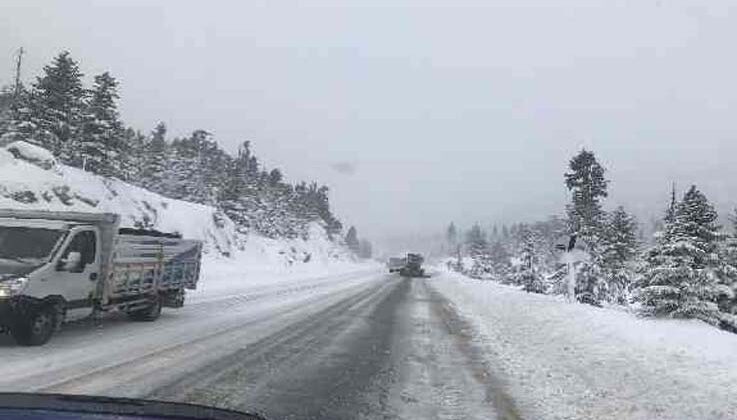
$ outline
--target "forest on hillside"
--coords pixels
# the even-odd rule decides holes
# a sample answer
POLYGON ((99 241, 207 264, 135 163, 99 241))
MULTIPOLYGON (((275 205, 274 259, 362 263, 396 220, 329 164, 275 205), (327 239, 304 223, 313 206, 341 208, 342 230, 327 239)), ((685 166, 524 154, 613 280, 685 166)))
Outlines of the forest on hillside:
MULTIPOLYGON (((0 146, 17 141, 24 141, 50 150, 61 163, 108 177, 114 177, 171 198, 214 206, 234 220, 243 232, 255 232, 271 238, 307 237, 309 223, 319 222, 332 238, 343 240, 341 223, 330 208, 327 186, 312 182, 287 183, 280 168, 266 168, 254 153, 251 141, 242 141, 234 157, 220 146, 212 133, 204 129, 195 130, 188 136, 171 138, 163 121, 147 133, 133 128, 122 122, 118 109, 119 83, 108 71, 94 76, 92 86, 85 86, 84 77, 79 65, 65 50, 54 58, 28 87, 20 83, 4 88, 0 94, 0 146)), ((370 254, 370 243, 358 239, 354 227, 347 238, 349 247, 362 255, 370 254)))
POLYGON ((563 256, 572 236, 585 257, 574 263, 575 279, 574 295, 577 301, 594 305, 613 304, 630 306, 643 315, 682 318, 695 318, 737 333, 737 210, 730 218, 733 229, 725 229, 719 224, 717 211, 704 193, 694 185, 680 193, 673 187, 668 200, 663 200, 664 210, 651 239, 645 236, 636 218, 621 206, 608 210, 604 208, 610 180, 606 178, 606 170, 599 162, 593 152, 583 149, 571 159, 562 179, 571 195, 564 216, 553 216, 544 221, 496 226, 488 233, 478 222, 462 234, 453 222, 445 231, 446 253, 454 256, 446 261, 451 268, 478 279, 492 279, 507 284, 518 286, 529 292, 566 295, 569 264, 563 263, 563 256))

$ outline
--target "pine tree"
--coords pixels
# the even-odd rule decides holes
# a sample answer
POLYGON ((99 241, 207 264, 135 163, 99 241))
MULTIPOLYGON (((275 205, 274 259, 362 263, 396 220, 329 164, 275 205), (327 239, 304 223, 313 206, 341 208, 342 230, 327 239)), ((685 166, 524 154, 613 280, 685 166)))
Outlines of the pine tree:
POLYGON ((538 251, 539 249, 539 238, 536 232, 525 225, 521 230, 520 235, 522 239, 522 245, 518 256, 520 263, 518 270, 514 277, 515 283, 522 286, 525 291, 537 293, 545 293, 546 287, 543 276, 541 272, 541 263, 538 251))
POLYGON ((124 134, 117 108, 117 100, 119 96, 117 92, 118 82, 106 71, 105 73, 94 77, 94 86, 89 92, 89 98, 85 109, 84 122, 82 134, 71 149, 70 163, 96 173, 106 176, 115 176, 127 179, 124 175, 128 148, 126 141, 132 141, 135 135, 135 130, 124 134))
POLYGON ((456 249, 458 245, 458 232, 454 222, 451 222, 446 231, 446 235, 445 236, 448 253, 452 254, 456 252, 456 249))
POLYGON ((349 249, 358 255, 360 251, 360 243, 358 237, 356 228, 353 226, 351 226, 348 231, 345 238, 345 242, 349 249))
POLYGON ((494 276, 498 281, 506 282, 509 278, 511 266, 510 254, 506 246, 501 240, 498 239, 491 243, 489 250, 489 258, 494 276))
POLYGON ((664 224, 671 224, 675 222, 676 210, 677 204, 676 193, 675 182, 672 187, 670 200, 669 205, 666 210, 664 218, 664 224))
POLYGON ((15 141, 23 141, 41 146, 35 137, 38 129, 37 120, 34 116, 34 112, 32 100, 32 92, 27 91, 22 84, 17 93, 7 97, 12 98, 3 113, 3 120, 0 126, 0 146, 4 146, 15 141))
POLYGON ((579 301, 598 305, 601 300, 607 298, 607 285, 603 278, 602 266, 604 261, 599 248, 602 238, 605 215, 601 205, 601 199, 607 197, 607 188, 608 180, 604 177, 605 169, 601 166, 592 152, 583 149, 570 160, 569 167, 570 171, 565 174, 565 183, 571 194, 571 202, 567 208, 570 234, 575 234, 581 242, 587 244, 589 259, 579 264, 577 276, 576 295, 579 301))
POLYGON ((117 172, 117 176, 130 183, 137 185, 142 186, 147 162, 149 158, 147 154, 149 139, 141 132, 131 128, 122 129, 122 144, 119 153, 121 161, 111 166, 117 172))
POLYGON ((599 163, 592 152, 582 149, 569 163, 570 172, 565 174, 566 185, 572 195, 572 201, 568 209, 568 215, 571 226, 571 231, 584 237, 597 235, 602 223, 603 215, 600 200, 607 197, 607 188, 608 180, 604 177, 605 170, 599 163))
POLYGON ((0 121, 5 121, 9 119, 8 115, 13 103, 14 99, 14 90, 9 86, 4 86, 0 88, 0 121))
POLYGON ((278 169, 273 169, 269 172, 268 181, 269 185, 273 187, 275 187, 280 184, 282 183, 283 177, 282 172, 278 169))
POLYGON ((626 303, 630 286, 634 275, 632 264, 638 252, 639 242, 637 235, 638 227, 636 219, 626 212, 624 208, 620 206, 609 215, 606 221, 601 249, 602 253, 603 271, 606 278, 607 290, 607 296, 610 301, 622 304, 626 303))
POLYGON ((141 186, 152 191, 164 194, 165 192, 162 184, 169 164, 168 145, 166 138, 167 128, 163 122, 159 122, 151 133, 149 141, 144 144, 144 153, 142 161, 141 177, 140 182, 141 186))
POLYGON ((479 224, 475 223, 467 233, 466 236, 466 248, 468 255, 473 259, 473 265, 470 270, 469 275, 476 278, 480 278, 492 272, 491 264, 489 260, 488 249, 488 243, 486 234, 479 224))
POLYGON ((474 257, 485 255, 488 247, 488 243, 486 238, 486 234, 478 223, 476 223, 468 230, 466 237, 466 246, 469 256, 474 257))
POLYGON ((218 175, 220 170, 226 171, 227 165, 217 169, 219 159, 214 157, 217 146, 210 139, 210 134, 203 130, 195 130, 190 137, 182 139, 175 139, 172 143, 169 158, 169 166, 163 181, 165 188, 165 195, 178 199, 203 204, 215 204, 219 190, 225 182, 227 177, 218 175))
POLYGON ((64 51, 57 56, 51 64, 44 67, 44 74, 37 79, 32 89, 29 102, 30 107, 27 117, 33 130, 28 139, 33 142, 52 151, 62 162, 71 163, 74 150, 74 143, 80 136, 83 124, 86 92, 82 83, 82 74, 77 63, 70 56, 68 52, 64 51))
POLYGON ((673 221, 664 223, 667 234, 658 242, 650 253, 640 284, 638 299, 643 303, 645 314, 683 318, 696 318, 712 324, 717 324, 721 321, 717 303, 722 297, 731 295, 731 291, 723 283, 724 268, 718 254, 719 244, 724 238, 717 223, 717 213, 704 195, 693 185, 676 206, 673 221))
POLYGON ((737 333, 737 301, 737 208, 733 213, 729 218, 732 224, 732 232, 727 237, 723 247, 720 251, 720 255, 723 262, 722 271, 722 283, 730 290, 721 295, 718 302, 720 310, 725 313, 733 316, 725 319, 732 320, 725 327, 737 333))

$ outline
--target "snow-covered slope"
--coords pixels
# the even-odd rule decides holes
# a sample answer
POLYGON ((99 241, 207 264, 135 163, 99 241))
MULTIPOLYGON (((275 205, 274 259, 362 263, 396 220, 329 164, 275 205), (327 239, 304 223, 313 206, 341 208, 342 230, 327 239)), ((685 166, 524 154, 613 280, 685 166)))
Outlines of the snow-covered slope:
POLYGON ((206 261, 210 262, 216 259, 226 261, 229 256, 231 265, 235 263, 242 268, 275 269, 294 270, 296 266, 310 266, 312 271, 316 267, 338 262, 349 263, 353 260, 346 250, 329 239, 324 230, 316 223, 310 230, 309 240, 273 240, 256 235, 239 233, 235 225, 226 215, 212 207, 167 198, 116 179, 104 178, 82 170, 58 164, 49 152, 36 146, 17 141, 0 150, 0 207, 97 212, 111 212, 121 214, 122 225, 128 227, 145 227, 167 232, 180 232, 185 238, 199 239, 205 242, 206 261))

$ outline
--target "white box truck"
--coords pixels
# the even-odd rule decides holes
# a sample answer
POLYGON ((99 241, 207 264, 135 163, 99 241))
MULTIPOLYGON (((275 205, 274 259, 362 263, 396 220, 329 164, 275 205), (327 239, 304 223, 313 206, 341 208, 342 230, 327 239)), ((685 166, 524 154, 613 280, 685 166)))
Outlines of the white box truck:
POLYGON ((134 321, 153 321, 159 317, 162 307, 181 307, 184 303, 185 289, 195 289, 199 277, 202 246, 200 241, 183 239, 178 235, 146 230, 119 228, 120 216, 109 213, 89 213, 4 209, 0 209, 0 327, 11 334, 20 345, 43 345, 66 322, 109 311, 123 311, 134 321))

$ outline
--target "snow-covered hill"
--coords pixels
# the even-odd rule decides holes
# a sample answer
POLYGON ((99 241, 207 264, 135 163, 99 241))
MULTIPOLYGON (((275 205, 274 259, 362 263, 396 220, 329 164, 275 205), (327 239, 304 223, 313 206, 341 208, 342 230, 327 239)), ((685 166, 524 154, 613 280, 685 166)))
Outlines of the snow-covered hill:
POLYGON ((0 149, 0 207, 118 213, 122 218, 122 227, 145 227, 167 232, 180 232, 184 237, 203 240, 208 261, 216 259, 241 266, 291 270, 298 266, 322 266, 336 263, 351 264, 353 258, 347 250, 329 239, 324 229, 316 224, 310 228, 309 239, 269 239, 258 235, 239 233, 233 221, 213 207, 171 199, 115 179, 104 178, 82 170, 57 163, 49 151, 27 143, 17 142, 0 149))

